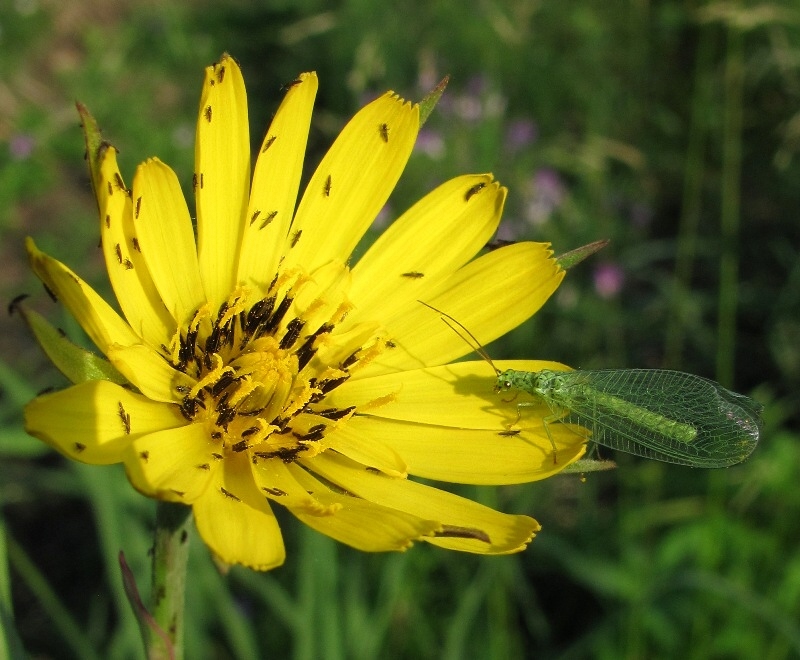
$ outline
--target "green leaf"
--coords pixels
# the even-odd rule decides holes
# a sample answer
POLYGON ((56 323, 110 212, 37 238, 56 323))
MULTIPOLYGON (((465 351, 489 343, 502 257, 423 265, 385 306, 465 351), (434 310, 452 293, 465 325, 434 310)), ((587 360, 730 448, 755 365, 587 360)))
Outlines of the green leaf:
POLYGON ((106 149, 110 148, 114 148, 111 144, 103 140, 100 129, 96 121, 87 108, 81 103, 77 101, 76 106, 81 119, 86 149, 86 158, 88 163, 93 191, 95 194, 95 199, 99 199, 97 192, 97 188, 101 184, 100 167, 102 156, 106 149))
POLYGON ((33 333, 36 339, 48 357, 59 370, 73 383, 79 383, 91 380, 107 380, 122 385, 129 381, 109 362, 104 358, 77 345, 67 338, 63 331, 50 324, 42 315, 25 307, 20 301, 13 305, 13 311, 18 311, 33 333))
POLYGON ((561 267, 566 270, 580 263, 590 256, 601 250, 611 242, 607 239, 603 239, 583 246, 570 251, 556 257, 556 260, 561 267))
POLYGON ((420 113, 419 114, 419 123, 420 129, 424 123, 425 123, 440 99, 449 81, 449 75, 444 77, 436 87, 419 102, 420 113))

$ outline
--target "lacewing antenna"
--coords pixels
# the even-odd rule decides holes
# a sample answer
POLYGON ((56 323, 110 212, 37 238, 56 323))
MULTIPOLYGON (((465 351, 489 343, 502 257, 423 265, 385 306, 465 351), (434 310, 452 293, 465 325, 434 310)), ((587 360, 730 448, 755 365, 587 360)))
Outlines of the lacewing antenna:
POLYGON ((482 346, 479 340, 460 322, 450 315, 419 299, 420 303, 441 315, 442 321, 460 337, 476 353, 490 365, 497 375, 502 372, 496 367, 488 354, 482 346))

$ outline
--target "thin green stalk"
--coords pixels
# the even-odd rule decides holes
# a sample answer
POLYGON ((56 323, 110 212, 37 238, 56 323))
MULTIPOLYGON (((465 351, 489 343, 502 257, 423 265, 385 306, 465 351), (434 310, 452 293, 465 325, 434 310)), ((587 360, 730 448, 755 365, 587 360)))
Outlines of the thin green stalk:
POLYGON ((721 215, 721 236, 722 252, 720 262, 720 289, 718 309, 718 344, 716 364, 716 378, 723 386, 731 387, 733 383, 736 330, 736 315, 738 303, 738 239, 740 219, 740 187, 742 148, 742 107, 744 67, 743 62, 743 34, 736 25, 728 25, 725 79, 725 108, 723 134, 723 157, 721 215))
POLYGON ((191 509, 183 505, 165 502, 157 502, 156 525, 153 550, 151 604, 150 610, 156 623, 166 634, 169 644, 159 635, 150 635, 147 647, 149 660, 181 660, 183 656, 183 634, 186 572, 191 524, 191 509))
POLYGON ((27 657, 15 627, 11 589, 11 578, 9 568, 9 561, 6 542, 5 520, 0 514, 0 658, 8 658, 9 660, 27 657))
POLYGON ((674 280, 670 304, 669 323, 666 334, 665 357, 665 366, 671 368, 680 367, 686 329, 687 292, 691 289, 692 274, 696 251, 699 222, 701 213, 705 151, 708 129, 706 114, 712 100, 713 87, 709 74, 713 49, 713 40, 710 29, 703 29, 700 34, 695 66, 691 116, 683 184, 682 207, 678 236, 674 280))
POLYGON ((294 646, 292 657, 296 660, 322 659, 327 660, 342 660, 344 656, 344 641, 341 636, 342 622, 339 605, 337 601, 340 580, 337 547, 331 539, 307 527, 302 527, 302 548, 300 553, 298 577, 298 612, 302 627, 294 632, 294 646))

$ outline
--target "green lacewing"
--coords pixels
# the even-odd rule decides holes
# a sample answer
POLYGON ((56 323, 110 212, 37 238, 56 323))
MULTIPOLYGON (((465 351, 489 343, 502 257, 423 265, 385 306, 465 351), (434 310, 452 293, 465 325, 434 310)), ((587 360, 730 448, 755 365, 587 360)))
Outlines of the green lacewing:
POLYGON ((590 439, 598 445, 655 460, 695 467, 714 468, 727 467, 744 461, 757 446, 761 429, 761 405, 748 397, 730 391, 713 381, 688 373, 659 369, 641 369, 556 371, 546 370, 531 372, 510 369, 498 374, 495 388, 497 392, 523 391, 539 398, 552 412, 543 419, 544 429, 550 437, 549 424, 554 422, 579 425, 591 431, 590 439))
MULTIPOLYGON (((757 445, 761 431, 761 405, 748 397, 735 393, 706 378, 682 372, 659 369, 623 369, 562 371, 544 370, 533 372, 510 369, 501 372, 494 365, 475 337, 461 324, 450 316, 424 303, 440 314, 448 325, 467 341, 457 329, 462 328, 475 344, 474 349, 494 368, 497 375, 495 392, 526 392, 546 405, 551 414, 543 418, 544 429, 555 449, 549 426, 554 423, 577 425, 590 431, 590 441, 605 447, 663 462, 706 468, 728 467, 746 459, 757 445)), ((518 403, 518 414, 525 406, 536 406, 535 402, 518 403)))

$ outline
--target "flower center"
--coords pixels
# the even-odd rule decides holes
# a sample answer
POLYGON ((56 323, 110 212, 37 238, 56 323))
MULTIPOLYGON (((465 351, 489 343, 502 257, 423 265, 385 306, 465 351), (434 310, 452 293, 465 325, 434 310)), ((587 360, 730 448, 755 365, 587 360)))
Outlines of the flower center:
POLYGON ((314 291, 314 281, 304 276, 275 278, 264 297, 248 303, 249 292, 241 287, 213 314, 207 306, 200 307, 188 325, 177 334, 171 352, 171 364, 189 378, 175 384, 182 415, 189 421, 207 423, 211 438, 219 443, 218 459, 230 453, 249 452, 253 462, 274 457, 289 463, 301 456, 313 456, 326 448, 324 441, 326 431, 353 414, 355 407, 339 408, 324 405, 325 396, 349 378, 351 370, 380 354, 385 344, 376 337, 374 328, 346 332, 347 340, 335 339, 332 333, 351 308, 341 291, 314 291))

